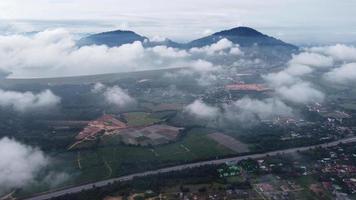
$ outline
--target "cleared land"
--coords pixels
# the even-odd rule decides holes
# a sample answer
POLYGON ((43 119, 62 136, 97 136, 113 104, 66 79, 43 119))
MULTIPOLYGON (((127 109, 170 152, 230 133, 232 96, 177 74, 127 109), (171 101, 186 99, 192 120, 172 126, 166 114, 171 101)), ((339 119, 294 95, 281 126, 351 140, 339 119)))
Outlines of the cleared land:
POLYGON ((225 89, 232 91, 254 91, 261 92, 270 90, 265 85, 261 84, 246 84, 243 83, 239 84, 233 84, 227 85, 226 84, 225 89))
POLYGON ((118 136, 121 136, 122 140, 123 143, 133 145, 138 145, 143 146, 154 145, 165 144, 175 140, 178 136, 182 128, 172 127, 174 126, 162 125, 151 125, 153 126, 148 126, 141 128, 129 128, 117 131, 112 134, 114 134, 118 136))
POLYGON ((208 137, 212 139, 222 145, 232 150, 237 153, 242 153, 249 152, 249 149, 247 145, 241 142, 230 136, 220 133, 213 133, 208 135, 208 137))
POLYGON ((177 139, 182 128, 162 124, 151 125, 159 120, 154 118, 150 117, 150 113, 137 112, 133 113, 128 113, 124 116, 128 118, 128 125, 115 118, 113 115, 105 115, 94 121, 90 121, 86 127, 76 136, 76 142, 67 149, 90 147, 92 145, 98 144, 97 141, 101 144, 118 144, 122 143, 128 145, 144 146, 166 144, 177 139))
POLYGON ((111 132, 116 130, 123 129, 127 127, 126 124, 116 119, 114 116, 110 115, 105 115, 96 120, 89 122, 88 126, 84 128, 84 130, 79 133, 76 138, 78 140, 82 140, 86 138, 92 137, 94 138, 99 134, 102 132, 111 132))

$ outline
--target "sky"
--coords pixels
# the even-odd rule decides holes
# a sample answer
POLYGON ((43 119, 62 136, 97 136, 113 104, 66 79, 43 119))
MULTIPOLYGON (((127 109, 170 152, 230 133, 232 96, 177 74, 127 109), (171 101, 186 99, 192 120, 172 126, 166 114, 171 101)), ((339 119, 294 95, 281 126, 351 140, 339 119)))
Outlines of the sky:
POLYGON ((255 28, 265 33, 295 44, 306 44, 356 43, 356 19, 353 14, 356 9, 356 0, 270 0, 266 1, 258 0, 178 0, 172 1, 160 0, 51 0, 0 0, 0 34, 10 34, 16 32, 22 32, 41 31, 45 29, 62 27, 79 34, 105 31, 115 29, 129 29, 150 37, 165 37, 180 41, 188 41, 220 30, 244 25, 255 28))

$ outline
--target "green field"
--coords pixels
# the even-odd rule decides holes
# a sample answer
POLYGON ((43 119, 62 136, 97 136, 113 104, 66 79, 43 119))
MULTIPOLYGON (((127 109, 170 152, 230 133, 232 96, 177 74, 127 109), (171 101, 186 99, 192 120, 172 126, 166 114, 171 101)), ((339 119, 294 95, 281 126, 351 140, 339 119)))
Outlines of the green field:
POLYGON ((356 102, 354 103, 346 103, 339 105, 342 107, 346 109, 356 111, 356 102))
POLYGON ((98 180, 146 170, 151 169, 188 162, 201 159, 208 159, 233 154, 234 152, 224 147, 207 137, 207 134, 211 132, 211 130, 205 129, 192 129, 186 133, 186 136, 182 137, 179 141, 170 144, 154 147, 140 147, 120 145, 112 145, 89 150, 80 150, 80 161, 81 169, 78 168, 77 155, 72 160, 68 159, 64 165, 70 165, 78 170, 78 176, 76 177, 74 183, 98 180))
POLYGON ((126 120, 128 125, 131 126, 144 126, 151 125, 153 124, 161 121, 161 119, 154 117, 151 113, 141 112, 132 112, 128 113, 125 113, 124 116, 126 120))

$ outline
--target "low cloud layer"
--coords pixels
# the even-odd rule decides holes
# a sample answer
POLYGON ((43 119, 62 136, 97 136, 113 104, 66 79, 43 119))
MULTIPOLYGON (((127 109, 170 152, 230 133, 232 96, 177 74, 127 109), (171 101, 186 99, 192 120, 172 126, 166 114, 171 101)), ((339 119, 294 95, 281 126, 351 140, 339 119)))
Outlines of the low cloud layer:
POLYGON ((354 83, 356 83, 356 63, 348 63, 350 64, 345 64, 338 68, 336 68, 325 74, 326 81, 327 80, 331 82, 343 84, 354 83))
POLYGON ((195 100, 194 102, 186 106, 184 110, 185 110, 185 112, 189 113, 189 114, 201 119, 212 119, 216 118, 219 114, 219 109, 215 107, 211 106, 208 105, 201 100, 195 100))
POLYGON ((229 54, 234 55, 242 55, 243 53, 240 49, 238 44, 235 44, 225 38, 223 38, 214 44, 210 45, 200 48, 194 48, 190 49, 190 52, 193 53, 203 53, 211 56, 212 55, 225 55, 229 54))
POLYGON ((291 64, 298 64, 305 65, 313 67, 331 67, 333 64, 333 59, 330 57, 315 53, 308 52, 304 52, 297 55, 294 55, 292 59, 290 61, 291 64))
POLYGON ((280 116, 293 116, 292 109, 279 99, 272 98, 268 98, 260 100, 256 99, 252 99, 248 97, 243 98, 236 101, 231 104, 228 104, 224 106, 225 113, 225 117, 230 120, 244 122, 244 123, 259 120, 266 120, 274 118, 280 116))
POLYGON ((205 47, 188 50, 184 50, 163 46, 159 46, 148 48, 144 48, 143 44, 139 41, 117 47, 110 48, 103 45, 99 46, 95 45, 78 48, 72 35, 64 29, 56 29, 40 32, 32 36, 18 35, 0 36, 0 58, 2 61, 0 64, 0 70, 11 73, 9 77, 16 78, 51 77, 99 74, 164 68, 187 67, 191 67, 197 61, 213 55, 218 56, 235 56, 243 54, 237 45, 226 39, 222 39, 214 44, 205 47))
POLYGON ((319 69, 323 69, 332 67, 334 63, 333 58, 316 53, 304 52, 297 55, 293 55, 292 59, 288 63, 288 67, 283 70, 279 72, 263 75, 263 77, 269 86, 274 89, 277 98, 291 102, 301 104, 306 104, 314 102, 321 102, 324 100, 325 94, 314 87, 313 84, 305 80, 305 76, 310 74, 319 69))
POLYGON ((303 103, 303 104, 315 102, 321 102, 323 101, 325 96, 323 93, 316 89, 312 87, 310 83, 306 82, 300 82, 289 86, 283 86, 279 88, 276 89, 277 94, 282 98, 291 102, 298 103, 303 103))
POLYGON ((0 194, 7 191, 9 189, 13 188, 26 186, 27 184, 31 183, 40 171, 42 169, 47 166, 49 162, 43 152, 38 149, 28 146, 22 144, 14 140, 5 137, 5 138, 0 139, 0 194))
POLYGON ((341 44, 338 44, 333 46, 319 47, 315 47, 308 49, 309 51, 314 52, 320 53, 331 57, 339 61, 349 62, 356 61, 356 48, 354 47, 341 44))
POLYGON ((105 99, 108 103, 116 106, 120 108, 133 104, 135 101, 127 92, 118 86, 109 87, 101 83, 97 83, 93 86, 92 91, 94 93, 102 94, 105 99))
POLYGON ((257 121, 264 120, 269 120, 279 116, 293 116, 293 112, 292 108, 287 105, 282 101, 276 98, 268 98, 260 100, 256 99, 252 99, 248 97, 244 97, 244 98, 228 103, 221 104, 219 107, 210 105, 208 105, 201 100, 196 100, 191 104, 190 104, 185 107, 185 111, 191 115, 199 119, 212 120, 228 121, 234 123, 238 122, 244 125, 244 123, 253 123, 257 121))
POLYGON ((0 89, 0 106, 3 107, 10 107, 17 111, 21 112, 25 112, 29 110, 37 109, 42 108, 46 108, 53 107, 59 104, 61 100, 58 96, 54 95, 50 90, 46 90, 39 93, 26 92, 8 91, 0 89))
POLYGON ((303 52, 297 55, 293 55, 292 59, 289 62, 287 68, 279 72, 267 74, 263 76, 265 80, 275 91, 278 97, 284 100, 296 103, 300 103, 302 104, 314 102, 322 102, 325 98, 325 94, 316 88, 311 82, 312 80, 307 81, 305 76, 310 75, 317 82, 323 79, 324 80, 333 84, 352 84, 356 82, 356 57, 356 49, 355 47, 338 44, 333 46, 329 46, 308 48, 303 52))

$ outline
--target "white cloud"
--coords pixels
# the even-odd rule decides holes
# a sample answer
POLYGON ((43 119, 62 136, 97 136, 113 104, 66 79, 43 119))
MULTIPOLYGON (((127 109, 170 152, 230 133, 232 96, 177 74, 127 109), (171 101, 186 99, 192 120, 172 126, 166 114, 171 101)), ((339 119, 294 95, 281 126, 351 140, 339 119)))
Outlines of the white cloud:
POLYGON ((61 100, 58 96, 54 95, 50 90, 46 90, 39 93, 35 94, 31 92, 25 92, 7 91, 0 89, 0 106, 5 107, 11 107, 15 110, 17 111, 24 112, 29 110, 42 108, 47 107, 51 107, 55 106, 59 104, 61 100))
POLYGON ((134 102, 134 99, 125 91, 119 87, 117 86, 113 86, 115 87, 111 87, 107 88, 104 94, 105 97, 108 102, 115 105, 119 107, 123 107, 128 105, 134 102))
POLYGON ((224 38, 213 44, 199 48, 191 48, 190 51, 192 53, 203 53, 209 55, 225 55, 229 53, 233 55, 241 55, 244 53, 239 49, 239 45, 238 44, 234 44, 229 40, 225 38, 224 38))
POLYGON ((151 69, 163 68, 184 67, 203 68, 205 63, 205 69, 209 69, 208 64, 200 61, 210 59, 220 59, 220 56, 233 56, 242 53, 238 46, 225 39, 220 40, 216 43, 201 49, 203 54, 192 51, 182 50, 164 46, 159 46, 148 48, 144 48, 142 43, 138 41, 120 46, 110 48, 104 45, 98 46, 94 45, 90 46, 76 47, 72 35, 63 29, 55 29, 41 32, 31 36, 20 35, 0 36, 0 67, 0 71, 11 72, 10 77, 15 78, 49 77, 66 76, 86 75, 144 70, 151 69), (207 51, 215 54, 213 58, 203 52, 207 51))
POLYGON ((99 93, 103 91, 104 89, 105 91, 106 86, 103 84, 99 82, 95 84, 91 90, 91 92, 95 93, 99 93))
POLYGON ((333 59, 329 57, 322 55, 308 52, 304 52, 297 55, 293 55, 292 59, 288 62, 288 67, 281 71, 276 73, 271 73, 263 76, 267 83, 276 91, 277 97, 291 102, 296 103, 304 104, 314 102, 320 102, 324 100, 325 95, 320 91, 314 88, 311 83, 304 81, 303 78, 306 75, 311 74, 314 70, 316 68, 331 67, 333 64, 333 59))
POLYGON ((120 108, 133 104, 135 101, 127 92, 118 86, 109 87, 101 83, 96 83, 93 87, 91 91, 94 93, 101 93, 104 97, 106 101, 110 104, 114 105, 120 108))
POLYGON ((300 76, 308 74, 312 72, 313 70, 312 68, 306 65, 298 64, 293 64, 291 65, 284 71, 290 75, 296 76, 300 76))
POLYGON ((338 68, 333 69, 329 72, 325 74, 325 78, 329 81, 331 82, 344 84, 351 83, 356 83, 356 63, 348 63, 350 64, 345 64, 338 68))
POLYGON ((0 193, 5 192, 10 189, 16 187, 21 187, 25 186, 33 181, 34 179, 41 170, 42 169, 47 166, 49 162, 43 152, 38 149, 28 146, 22 144, 14 140, 5 137, 5 138, 0 139, 0 193))
POLYGON ((323 101, 325 96, 323 93, 316 89, 311 86, 310 83, 304 82, 299 82, 301 83, 297 83, 290 86, 283 86, 276 89, 277 94, 281 96, 281 98, 282 98, 295 103, 304 103, 319 102, 323 101))
POLYGON ((257 118, 262 120, 267 119, 271 119, 272 117, 283 116, 292 116, 292 109, 279 99, 273 98, 269 98, 261 100, 256 99, 252 99, 248 97, 243 98, 236 101, 231 104, 224 106, 225 114, 226 118, 230 120, 237 120, 241 122, 246 122, 250 120, 253 120, 257 118))
POLYGON ((232 55, 243 55, 243 51, 239 48, 238 47, 235 47, 231 48, 229 53, 232 55))
MULTIPOLYGON (((312 68, 308 65, 312 64, 314 65, 321 64, 315 60, 319 60, 317 58, 313 58, 315 55, 310 56, 309 54, 302 53, 298 55, 294 55, 292 59, 289 61, 288 66, 287 68, 281 71, 275 73, 271 73, 261 76, 273 87, 278 87, 286 85, 290 85, 300 81, 302 76, 309 74, 313 72, 313 68, 312 68)), ((315 56, 318 57, 319 55, 315 56)))
POLYGON ((304 52, 297 55, 293 55, 293 57, 290 61, 291 64, 297 64, 306 65, 312 67, 321 67, 319 68, 327 67, 331 67, 333 64, 333 59, 330 57, 315 53, 305 52, 304 52))
POLYGON ((195 100, 194 102, 186 106, 184 110, 188 113, 198 118, 205 119, 212 119, 218 116, 219 114, 219 109, 215 107, 207 105, 201 100, 195 100))
POLYGON ((152 50, 152 51, 160 56, 164 57, 173 58, 182 58, 187 57, 190 55, 185 50, 181 50, 170 47, 162 46, 156 46, 151 48, 148 50, 152 50))
POLYGON ((167 40, 167 38, 160 36, 156 35, 154 36, 150 38, 149 37, 149 41, 154 42, 163 42, 167 40))
POLYGON ((332 57, 336 60, 343 61, 356 61, 356 48, 352 46, 348 46, 343 44, 335 44, 337 45, 322 47, 316 47, 310 48, 310 51, 325 54, 332 57))
POLYGON ((194 60, 191 64, 192 69, 197 72, 203 73, 210 72, 214 71, 218 69, 218 67, 215 67, 212 63, 205 60, 198 59, 200 60, 195 61, 194 60))
POLYGON ((207 36, 213 34, 213 30, 209 29, 205 29, 202 33, 203 36, 207 36))
POLYGON ((52 188, 56 187, 65 182, 69 180, 70 179, 70 175, 68 173, 60 172, 50 172, 47 174, 48 175, 44 177, 43 182, 50 186, 50 188, 52 188))
POLYGON ((260 100, 258 99, 252 99, 248 97, 243 98, 235 101, 228 104, 226 103, 222 104, 222 109, 212 106, 208 105, 201 100, 197 100, 185 107, 184 111, 200 119, 219 119, 223 122, 227 120, 234 123, 238 122, 243 124, 248 123, 253 123, 260 120, 265 120, 280 116, 293 116, 293 112, 292 108, 285 104, 284 102, 277 98, 269 98, 260 100))
POLYGON ((109 48, 105 46, 85 46, 81 48, 77 48, 73 39, 69 33, 62 29, 57 29, 41 32, 32 36, 15 35, 9 36, 0 36, 0 58, 2 61, 0 64, 0 69, 5 71, 12 72, 11 77, 45 77, 82 75, 108 73, 127 71, 134 71, 138 69, 166 67, 170 67, 171 60, 166 61, 160 65, 156 66, 156 57, 164 56, 177 57, 185 56, 184 52, 177 51, 173 49, 158 47, 155 49, 147 49, 146 51, 141 42, 135 42, 131 44, 126 44, 119 47, 109 48), (157 54, 155 58, 153 53, 157 54))
POLYGON ((290 74, 285 71, 279 71, 281 72, 266 74, 268 75, 263 75, 263 77, 267 82, 269 84, 273 87, 279 87, 285 85, 290 85, 298 81, 299 79, 299 78, 294 76, 290 74))

